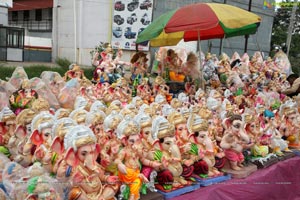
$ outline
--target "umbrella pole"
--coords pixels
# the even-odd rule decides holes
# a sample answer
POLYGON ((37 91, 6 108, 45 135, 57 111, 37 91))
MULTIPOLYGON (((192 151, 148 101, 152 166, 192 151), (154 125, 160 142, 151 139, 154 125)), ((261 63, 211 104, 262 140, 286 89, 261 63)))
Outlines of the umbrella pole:
POLYGON ((223 39, 222 37, 220 40, 219 55, 220 56, 223 52, 223 43, 224 41, 223 40, 225 39, 225 35, 223 39))
POLYGON ((219 53, 219 57, 222 53, 223 43, 223 38, 221 38, 220 41, 219 53))
POLYGON ((205 92, 205 83, 203 77, 203 70, 202 72, 203 68, 202 64, 201 51, 201 47, 200 34, 200 30, 197 31, 198 35, 198 46, 199 54, 200 70, 200 78, 199 76, 200 80, 200 84, 201 90, 202 88, 205 92))

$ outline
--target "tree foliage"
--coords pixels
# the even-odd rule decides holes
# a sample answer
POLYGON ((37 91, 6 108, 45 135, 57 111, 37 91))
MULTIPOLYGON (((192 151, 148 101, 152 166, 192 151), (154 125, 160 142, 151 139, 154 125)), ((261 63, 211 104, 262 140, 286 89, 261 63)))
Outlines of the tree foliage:
MULTIPOLYGON (((272 33, 271 43, 272 47, 279 46, 285 51, 287 50, 286 43, 290 21, 291 19, 292 9, 295 1, 291 1, 287 0, 288 1, 284 1, 280 4, 280 7, 276 10, 276 14, 274 18, 272 33)), ((294 73, 296 73, 300 74, 300 11, 299 7, 300 3, 299 1, 296 13, 296 17, 294 21, 293 27, 291 45, 290 43, 289 59, 291 63, 293 70, 294 73)))

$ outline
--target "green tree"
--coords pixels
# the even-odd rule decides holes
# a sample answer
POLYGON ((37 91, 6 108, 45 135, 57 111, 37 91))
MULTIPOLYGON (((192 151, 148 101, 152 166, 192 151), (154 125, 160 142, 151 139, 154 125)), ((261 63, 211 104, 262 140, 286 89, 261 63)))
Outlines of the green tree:
MULTIPOLYGON (((282 1, 282 3, 280 3, 280 7, 276 10, 276 13, 274 19, 272 33, 271 44, 273 48, 276 46, 280 46, 285 52, 286 50, 286 43, 288 32, 289 25, 294 1, 290 1, 289 0, 285 1, 282 1)), ((298 7, 296 13, 296 18, 294 21, 293 28, 292 37, 289 54, 289 59, 291 63, 292 67, 294 73, 296 73, 300 74, 300 19, 300 10, 299 8, 300 2, 298 2, 298 7)), ((275 55, 272 51, 271 56, 275 55)))

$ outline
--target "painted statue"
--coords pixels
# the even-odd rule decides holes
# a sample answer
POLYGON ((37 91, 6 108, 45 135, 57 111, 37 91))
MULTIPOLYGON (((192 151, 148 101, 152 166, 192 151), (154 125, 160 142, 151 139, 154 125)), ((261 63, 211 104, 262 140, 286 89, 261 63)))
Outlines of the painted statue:
POLYGON ((72 180, 73 186, 69 193, 69 199, 88 199, 92 200, 105 199, 112 199, 118 191, 118 187, 117 182, 119 177, 106 175, 105 174, 102 168, 96 161, 97 157, 100 152, 100 147, 96 143, 96 138, 93 133, 90 129, 86 127, 81 125, 77 125, 72 128, 65 136, 64 143, 64 147, 68 149, 65 155, 65 159, 68 164, 77 170, 72 174, 72 180))
POLYGON ((228 159, 231 169, 236 170, 240 170, 244 167, 242 163, 243 163, 244 159, 243 150, 245 145, 249 143, 250 139, 248 135, 246 133, 244 129, 242 118, 240 115, 235 114, 230 117, 231 118, 226 118, 224 121, 225 131, 221 141, 220 146, 224 149, 225 157, 228 159))
POLYGON ((120 151, 115 161, 118 167, 118 174, 120 181, 126 184, 129 188, 130 194, 128 199, 132 200, 136 199, 140 199, 140 191, 143 183, 150 182, 141 171, 140 168, 140 162, 141 164, 156 168, 162 165, 156 161, 151 161, 145 157, 145 153, 143 150, 143 146, 141 142, 140 133, 140 126, 136 121, 132 120, 127 116, 117 127, 117 136, 122 142, 124 146, 120 151))

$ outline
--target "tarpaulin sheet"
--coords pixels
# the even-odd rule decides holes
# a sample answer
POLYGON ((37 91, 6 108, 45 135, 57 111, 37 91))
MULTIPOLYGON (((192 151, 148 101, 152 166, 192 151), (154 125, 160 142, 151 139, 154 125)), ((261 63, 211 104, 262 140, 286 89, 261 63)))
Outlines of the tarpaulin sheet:
POLYGON ((299 156, 283 161, 281 161, 265 169, 260 169, 244 179, 234 179, 214 185, 206 187, 202 187, 196 191, 172 198, 172 200, 185 200, 189 199, 194 200, 259 200, 283 200, 281 199, 291 200, 300 199, 300 158, 299 156))

